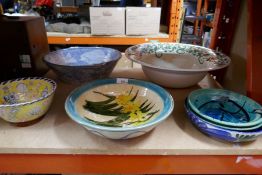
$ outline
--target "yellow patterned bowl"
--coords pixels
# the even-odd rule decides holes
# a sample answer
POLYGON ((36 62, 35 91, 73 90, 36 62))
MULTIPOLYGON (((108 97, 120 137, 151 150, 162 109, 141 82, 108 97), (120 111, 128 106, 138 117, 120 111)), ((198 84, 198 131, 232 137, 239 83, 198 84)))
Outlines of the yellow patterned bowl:
POLYGON ((46 78, 36 77, 30 77, 26 78, 23 78, 12 80, 7 81, 0 83, 0 117, 5 120, 12 123, 17 123, 28 122, 39 118, 45 114, 49 108, 52 101, 53 97, 56 87, 56 83, 52 80, 46 78))

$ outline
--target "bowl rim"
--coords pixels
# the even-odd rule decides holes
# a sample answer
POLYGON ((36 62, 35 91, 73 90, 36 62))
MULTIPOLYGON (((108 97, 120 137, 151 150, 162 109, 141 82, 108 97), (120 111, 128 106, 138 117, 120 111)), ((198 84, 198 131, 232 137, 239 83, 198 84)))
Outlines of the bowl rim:
POLYGON ((115 49, 107 47, 97 47, 99 46, 91 47, 86 47, 82 46, 84 47, 74 46, 76 47, 71 47, 65 48, 50 52, 44 56, 43 61, 47 64, 63 67, 85 67, 98 66, 106 64, 112 62, 118 61, 122 56, 121 52, 115 49), (96 63, 98 64, 86 65, 70 65, 56 64, 51 62, 47 60, 47 57, 51 55, 51 54, 55 54, 64 50, 79 49, 79 48, 82 49, 108 49, 116 52, 118 55, 115 60, 110 60, 106 62, 96 63))
POLYGON ((125 56, 129 59, 133 61, 142 65, 143 66, 153 68, 159 70, 173 72, 206 72, 210 71, 217 70, 227 67, 231 63, 231 59, 228 56, 221 52, 218 52, 214 50, 201 46, 189 44, 180 43, 164 42, 158 42, 154 43, 145 43, 139 44, 132 46, 128 47, 125 51, 125 56), (226 64, 220 65, 215 66, 217 67, 210 68, 192 69, 188 69, 178 68, 174 69, 168 68, 163 68, 163 67, 150 64, 144 62, 137 59, 135 55, 131 53, 132 48, 140 47, 144 45, 149 45, 151 44, 163 44, 180 45, 184 45, 192 47, 199 48, 204 50, 208 50, 208 51, 213 53, 218 57, 224 58, 228 61, 226 64))
POLYGON ((77 88, 70 93, 67 98, 65 102, 65 110, 69 117, 74 121, 79 124, 83 126, 87 126, 89 128, 95 129, 103 131, 114 132, 125 132, 132 131, 140 129, 149 128, 147 127, 153 126, 160 123, 170 116, 173 111, 174 106, 174 102, 173 98, 170 93, 163 88, 153 83, 141 80, 134 79, 130 78, 121 78, 117 77, 119 78, 112 78, 96 80, 85 84, 80 87, 77 88), (69 109, 70 108, 70 104, 74 104, 76 102, 72 100, 72 97, 76 94, 76 99, 78 99, 80 95, 87 91, 96 87, 97 87, 109 84, 118 84, 118 80, 122 80, 125 79, 124 85, 125 84, 132 84, 134 85, 143 87, 143 85, 148 85, 147 88, 155 88, 158 90, 149 89, 159 95, 161 92, 164 97, 165 95, 165 100, 160 97, 164 104, 164 101, 167 101, 170 105, 170 106, 167 111, 163 114, 160 113, 161 117, 153 122, 152 121, 138 126, 126 127, 118 127, 120 128, 102 126, 93 124, 83 117, 81 116, 76 112, 69 109))
POLYGON ((195 112, 211 122, 214 122, 220 125, 221 124, 225 126, 227 126, 232 127, 230 126, 237 127, 248 127, 256 125, 261 122, 262 122, 262 116, 261 118, 254 121, 249 122, 245 123, 235 123, 223 121, 220 121, 209 116, 204 114, 198 110, 196 106, 194 105, 190 99, 190 97, 194 94, 199 93, 197 92, 208 91, 219 91, 232 93, 237 95, 242 96, 256 104, 259 104, 257 105, 262 106, 255 101, 248 97, 238 93, 231 91, 223 89, 215 88, 209 88, 207 89, 200 89, 192 91, 188 96, 188 103, 189 105, 194 111, 195 112))
POLYGON ((222 129, 228 131, 238 132, 243 133, 253 133, 257 132, 262 133, 262 123, 257 126, 254 126, 250 128, 244 128, 243 130, 243 127, 237 128, 238 127, 231 128, 227 126, 221 126, 215 123, 213 123, 209 121, 204 118, 200 117, 202 116, 200 115, 194 111, 188 103, 188 98, 186 98, 185 101, 184 105, 185 109, 192 113, 200 120, 204 123, 211 125, 212 127, 216 127, 220 129, 222 129), (257 130, 260 129, 259 131, 254 131, 252 130, 257 130), (239 129, 241 130, 238 130, 239 129))
POLYGON ((1 82, 0 85, 0 86, 3 85, 14 82, 15 81, 32 80, 39 79, 37 80, 42 80, 46 82, 47 82, 52 85, 52 89, 51 92, 47 93, 46 95, 42 96, 39 98, 26 102, 11 104, 0 104, 0 108, 9 107, 23 106, 26 105, 34 103, 42 100, 49 97, 50 96, 54 93, 57 87, 57 85, 55 81, 51 79, 43 77, 23 77, 21 78, 13 79, 1 82))

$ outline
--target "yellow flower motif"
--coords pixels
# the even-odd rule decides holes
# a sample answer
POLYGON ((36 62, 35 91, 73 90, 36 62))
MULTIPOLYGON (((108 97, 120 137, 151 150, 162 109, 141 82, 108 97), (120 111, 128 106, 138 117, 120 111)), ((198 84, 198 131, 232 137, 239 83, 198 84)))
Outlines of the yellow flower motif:
POLYGON ((139 105, 138 103, 133 102, 130 102, 126 103, 126 104, 122 106, 124 108, 121 110, 125 113, 132 113, 140 110, 139 105))
POLYGON ((128 116, 130 116, 129 121, 132 122, 141 121, 145 120, 146 114, 147 113, 142 113, 142 112, 138 110, 139 111, 133 112, 128 116))
POLYGON ((121 95, 117 96, 115 100, 117 103, 118 104, 122 106, 128 103, 132 98, 132 96, 128 95, 121 95))

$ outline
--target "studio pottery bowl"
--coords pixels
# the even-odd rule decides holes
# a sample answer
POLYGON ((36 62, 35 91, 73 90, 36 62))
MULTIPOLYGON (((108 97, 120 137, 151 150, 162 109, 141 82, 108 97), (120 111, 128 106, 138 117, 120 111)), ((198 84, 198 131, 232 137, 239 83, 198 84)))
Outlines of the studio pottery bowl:
POLYGON ((94 80, 99 79, 105 78, 109 77, 117 62, 121 57, 121 53, 114 49, 102 47, 70 47, 72 48, 63 49, 51 52, 44 57, 44 60, 49 67, 58 75, 58 78, 65 82, 73 84, 80 84, 94 80))
POLYGON ((256 140, 262 133, 262 129, 261 127, 253 130, 245 131, 239 131, 230 129, 226 129, 218 126, 205 120, 198 115, 198 114, 194 112, 188 103, 187 99, 185 102, 185 106, 186 112, 189 118, 194 125, 202 132, 214 138, 215 138, 226 141, 233 142, 244 142, 256 140))
POLYGON ((183 88, 195 85, 205 77, 208 71, 216 70, 221 69, 227 67, 230 63, 230 58, 223 54, 204 47, 194 45, 177 43, 160 43, 146 43, 133 46, 129 47, 125 52, 126 57, 142 65, 142 68, 145 74, 149 79, 158 84, 166 87, 177 88, 183 88))
POLYGON ((248 131, 252 131, 260 129, 262 129, 262 121, 260 124, 248 127, 242 127, 228 126, 222 125, 218 123, 215 123, 209 120, 208 120, 200 115, 192 111, 194 110, 188 105, 188 101, 187 100, 189 99, 186 99, 186 108, 190 108, 188 109, 195 114, 193 115, 195 115, 199 118, 204 122, 209 125, 215 126, 226 130, 235 131, 244 131, 244 132, 248 131))
POLYGON ((71 93, 66 100, 65 107, 67 113, 72 120, 81 125, 91 132, 103 137, 113 139, 126 139, 136 137, 146 133, 151 130, 170 115, 174 106, 173 100, 170 94, 165 90, 159 86, 148 82, 132 79, 127 79, 118 78, 114 79, 109 79, 97 80, 82 86, 71 93))
POLYGON ((243 95, 230 91, 222 89, 200 89, 191 92, 188 96, 188 102, 193 111, 199 115, 206 120, 219 125, 230 127, 253 127, 262 124, 262 109, 261 105, 257 103, 253 100, 243 95))
POLYGON ((46 113, 49 108, 51 104, 56 87, 56 83, 52 80, 46 78, 34 77, 29 77, 27 78, 23 78, 12 80, 7 81, 0 83, 0 117, 5 120, 12 123, 21 123, 31 121, 41 117, 46 113))

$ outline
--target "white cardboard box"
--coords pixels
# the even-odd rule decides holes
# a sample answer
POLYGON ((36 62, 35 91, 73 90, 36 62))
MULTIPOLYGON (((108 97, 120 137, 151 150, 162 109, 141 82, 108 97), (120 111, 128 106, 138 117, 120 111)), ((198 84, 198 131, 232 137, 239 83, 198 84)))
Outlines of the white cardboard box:
POLYGON ((90 7, 90 16, 91 30, 91 34, 94 35, 124 35, 125 33, 125 8, 115 7, 90 7))
POLYGON ((160 29, 160 22, 161 8, 157 7, 150 7, 152 8, 146 7, 126 7, 126 35, 147 35, 158 34, 160 29))

